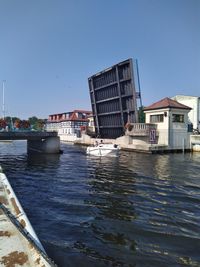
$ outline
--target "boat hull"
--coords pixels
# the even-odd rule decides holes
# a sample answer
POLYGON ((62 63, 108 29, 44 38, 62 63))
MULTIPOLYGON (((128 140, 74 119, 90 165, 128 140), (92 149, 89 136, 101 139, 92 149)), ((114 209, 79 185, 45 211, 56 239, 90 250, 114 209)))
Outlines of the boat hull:
POLYGON ((88 147, 86 152, 88 155, 99 156, 118 156, 119 152, 119 147, 118 145, 108 144, 103 144, 105 145, 101 145, 90 147, 88 147))

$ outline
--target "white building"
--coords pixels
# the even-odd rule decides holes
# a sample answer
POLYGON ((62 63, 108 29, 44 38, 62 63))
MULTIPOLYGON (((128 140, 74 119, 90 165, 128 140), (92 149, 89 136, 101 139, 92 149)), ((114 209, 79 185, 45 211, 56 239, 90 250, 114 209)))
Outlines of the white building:
POLYGON ((126 131, 124 136, 118 138, 117 142, 122 148, 135 150, 138 151, 146 151, 154 153, 161 151, 176 151, 191 150, 191 143, 190 138, 191 134, 189 127, 188 114, 191 108, 176 101, 169 98, 165 98, 149 106, 144 108, 146 123, 128 123, 126 126, 126 131))
POLYGON ((188 125, 189 123, 188 118, 188 114, 191 108, 176 101, 169 98, 165 98, 143 109, 145 113, 146 119, 146 123, 151 123, 157 125, 158 145, 166 145, 170 149, 190 149, 190 137, 189 139, 191 133, 188 132, 188 125))
POLYGON ((49 115, 49 117, 46 124, 46 130, 49 131, 57 131, 59 136, 61 140, 68 141, 73 141, 80 137, 82 129, 83 130, 90 125, 89 124, 90 120, 87 118, 90 117, 92 113, 91 111, 81 110, 74 110, 74 111, 56 114, 49 115))
POLYGON ((172 98, 172 99, 178 101, 178 102, 183 104, 186 105, 191 108, 191 109, 188 115, 189 117, 189 121, 192 125, 193 123, 193 129, 198 129, 200 132, 200 97, 191 96, 181 95, 177 95, 173 97, 172 98))

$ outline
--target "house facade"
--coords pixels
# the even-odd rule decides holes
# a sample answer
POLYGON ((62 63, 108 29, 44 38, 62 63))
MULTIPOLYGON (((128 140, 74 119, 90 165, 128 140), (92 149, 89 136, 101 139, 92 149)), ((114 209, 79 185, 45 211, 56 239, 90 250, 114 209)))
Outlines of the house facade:
POLYGON ((158 145, 166 145, 170 149, 190 149, 190 134, 188 126, 190 122, 188 118, 188 113, 190 112, 191 108, 176 101, 169 98, 165 98, 145 108, 144 109, 146 119, 146 123, 152 123, 157 125, 158 141, 158 145))
POLYGON ((65 139, 69 141, 74 141, 78 136, 79 138, 81 134, 81 130, 84 129, 89 125, 92 112, 91 111, 81 110, 73 110, 75 111, 60 113, 49 115, 49 117, 46 124, 46 130, 49 131, 56 131, 60 137, 61 141, 65 139), (65 138, 68 137, 67 139, 65 138))
POLYGON ((190 122, 193 126, 193 129, 198 129, 199 133, 200 131, 200 97, 192 96, 181 95, 177 95, 173 97, 172 98, 172 99, 178 101, 178 102, 183 104, 186 105, 191 108, 191 109, 188 114, 189 120, 189 124, 190 122))

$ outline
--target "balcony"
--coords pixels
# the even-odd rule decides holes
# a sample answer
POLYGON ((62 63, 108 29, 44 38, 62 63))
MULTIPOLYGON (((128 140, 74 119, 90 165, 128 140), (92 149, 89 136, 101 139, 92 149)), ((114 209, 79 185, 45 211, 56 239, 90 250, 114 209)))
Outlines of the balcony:
MULTIPOLYGON (((146 123, 127 123, 126 126, 126 130, 125 135, 134 136, 149 136, 151 131, 152 130, 157 130, 157 125, 156 124, 146 123)), ((156 136, 158 136, 158 135, 157 131, 156 132, 156 136)))

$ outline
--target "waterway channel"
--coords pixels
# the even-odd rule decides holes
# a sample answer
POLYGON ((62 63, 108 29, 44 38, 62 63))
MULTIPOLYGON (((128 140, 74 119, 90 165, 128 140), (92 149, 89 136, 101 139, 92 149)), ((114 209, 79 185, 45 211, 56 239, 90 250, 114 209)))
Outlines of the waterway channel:
POLYGON ((0 143, 0 162, 10 182, 37 234, 44 246, 49 256, 56 262, 59 267, 95 267, 116 266, 131 267, 200 266, 200 153, 196 153, 153 155, 122 151, 118 158, 108 157, 101 158, 86 156, 85 147, 69 144, 62 144, 63 155, 36 156, 26 156, 26 141, 15 141, 11 143, 0 143))

